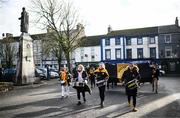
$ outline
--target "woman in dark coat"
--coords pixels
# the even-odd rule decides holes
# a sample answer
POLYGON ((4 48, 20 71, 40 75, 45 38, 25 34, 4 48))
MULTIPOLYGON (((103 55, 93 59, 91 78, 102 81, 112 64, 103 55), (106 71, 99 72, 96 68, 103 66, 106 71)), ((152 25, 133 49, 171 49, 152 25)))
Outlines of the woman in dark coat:
POLYGON ((131 106, 131 96, 133 99, 133 111, 137 111, 136 106, 136 102, 137 90, 138 86, 137 81, 140 77, 139 73, 138 72, 138 68, 132 64, 129 64, 127 68, 127 70, 125 70, 122 77, 123 82, 124 80, 126 93, 128 100, 128 105, 131 106))
POLYGON ((74 87, 77 91, 77 95, 78 101, 77 105, 81 105, 81 102, 80 97, 81 99, 80 93, 82 93, 83 98, 84 102, 86 102, 85 93, 85 88, 86 90, 85 86, 87 83, 87 74, 85 70, 84 71, 84 66, 80 64, 81 65, 78 65, 77 71, 74 71, 73 79, 74 78, 75 79, 75 83, 74 87))

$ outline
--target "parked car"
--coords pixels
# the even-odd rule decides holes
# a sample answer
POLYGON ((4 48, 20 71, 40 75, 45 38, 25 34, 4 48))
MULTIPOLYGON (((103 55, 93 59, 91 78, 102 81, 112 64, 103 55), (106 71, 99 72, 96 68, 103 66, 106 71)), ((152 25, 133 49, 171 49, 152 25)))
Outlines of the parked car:
POLYGON ((54 72, 59 73, 59 70, 55 68, 50 68, 50 71, 54 72))
POLYGON ((41 79, 45 79, 46 77, 42 70, 38 69, 37 67, 35 70, 35 75, 36 77, 40 77, 41 79))
MULTIPOLYGON (((59 74, 58 73, 53 71, 50 69, 50 78, 58 78, 59 76, 59 74)), ((47 68, 39 67, 37 68, 42 71, 45 76, 46 80, 47 78, 47 68)))
POLYGON ((9 82, 15 82, 16 74, 16 69, 14 68, 7 68, 9 69, 4 69, 3 74, 3 79, 0 81, 9 82))

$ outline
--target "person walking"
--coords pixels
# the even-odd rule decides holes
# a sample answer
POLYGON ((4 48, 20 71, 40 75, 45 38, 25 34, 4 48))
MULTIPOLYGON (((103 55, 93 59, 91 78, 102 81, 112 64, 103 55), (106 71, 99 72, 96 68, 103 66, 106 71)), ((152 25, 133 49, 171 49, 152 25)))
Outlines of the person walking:
POLYGON ((46 69, 47 67, 47 79, 49 82, 50 78, 50 65, 47 65, 46 69))
POLYGON ((70 83, 69 79, 70 81, 69 74, 66 67, 63 67, 61 71, 60 70, 60 75, 61 89, 61 94, 62 98, 70 96, 69 95, 69 89, 70 83))
POLYGON ((75 79, 75 83, 74 87, 77 91, 77 97, 78 101, 77 105, 81 105, 81 97, 80 93, 82 93, 83 98, 84 102, 86 102, 85 91, 85 86, 87 83, 87 74, 85 70, 84 71, 84 66, 80 64, 79 64, 77 69, 78 70, 74 71, 73 78, 75 79))
POLYGON ((95 73, 94 75, 95 68, 94 67, 90 67, 89 74, 89 79, 91 83, 91 88, 95 87, 95 73))
POLYGON ((159 69, 158 69, 156 64, 153 64, 152 69, 152 91, 156 93, 157 95, 158 91, 158 84, 159 76, 158 78, 159 74, 159 69), (155 88, 155 89, 154 90, 154 88, 155 88))
POLYGON ((124 72, 122 76, 122 81, 123 81, 125 85, 125 89, 128 100, 128 106, 131 106, 131 96, 133 99, 133 111, 135 112, 137 111, 136 104, 137 91, 138 85, 137 80, 140 79, 140 74, 139 74, 137 66, 132 65, 134 64, 129 64, 124 72))
POLYGON ((105 91, 106 83, 109 77, 109 75, 106 69, 105 70, 105 66, 104 63, 100 63, 98 69, 96 69, 94 73, 95 73, 96 77, 96 84, 99 90, 99 94, 101 102, 100 103, 102 109, 104 106, 105 95, 105 91))

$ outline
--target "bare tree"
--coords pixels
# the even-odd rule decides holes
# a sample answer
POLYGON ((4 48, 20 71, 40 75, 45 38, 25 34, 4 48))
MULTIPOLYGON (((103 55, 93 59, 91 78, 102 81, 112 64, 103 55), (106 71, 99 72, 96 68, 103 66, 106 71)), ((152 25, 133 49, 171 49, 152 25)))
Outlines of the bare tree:
POLYGON ((63 35, 63 48, 62 48, 64 52, 67 62, 68 68, 70 68, 71 62, 71 54, 73 50, 79 46, 82 41, 81 39, 83 39, 80 37, 84 36, 84 26, 82 24, 78 23, 78 19, 77 12, 78 11, 74 10, 73 5, 72 3, 66 3, 63 7, 64 18, 63 21, 62 25, 63 29, 63 34, 60 35, 63 35))
POLYGON ((3 42, 1 42, 0 57, 1 55, 2 60, 4 60, 6 65, 4 66, 8 68, 9 68, 13 67, 13 62, 16 56, 17 52, 15 45, 12 44, 13 39, 11 38, 13 37, 6 36, 3 40, 3 42))
MULTIPOLYGON (((55 54, 59 61, 58 62, 60 63, 62 51, 64 52, 66 59, 69 70, 70 68, 70 61, 71 63, 70 57, 71 52, 77 47, 78 47, 80 40, 80 35, 84 29, 79 27, 81 25, 78 25, 78 28, 76 27, 78 23, 78 16, 76 15, 77 13, 74 9, 72 3, 67 3, 63 1, 51 0, 43 0, 45 1, 37 0, 32 0, 33 6, 32 10, 38 17, 36 21, 36 23, 40 24, 41 25, 45 28, 47 28, 51 30, 51 32, 49 36, 47 36, 47 39, 49 39, 51 45, 48 45, 50 49, 57 53, 55 54)), ((46 40, 48 44, 49 44, 47 40, 46 40)))

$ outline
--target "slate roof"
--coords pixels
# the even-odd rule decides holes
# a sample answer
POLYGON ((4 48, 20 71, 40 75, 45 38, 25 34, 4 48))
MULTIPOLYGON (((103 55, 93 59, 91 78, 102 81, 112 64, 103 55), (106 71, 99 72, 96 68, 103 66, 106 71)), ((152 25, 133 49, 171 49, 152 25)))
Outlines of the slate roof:
POLYGON ((106 35, 109 36, 118 36, 116 35, 123 36, 133 36, 131 37, 136 36, 141 36, 152 35, 156 34, 154 35, 158 34, 158 27, 146 27, 144 28, 140 28, 132 29, 118 30, 112 31, 106 35))
POLYGON ((159 26, 158 32, 160 33, 158 34, 162 34, 175 33, 180 33, 180 27, 176 25, 167 25, 163 26, 159 26))
POLYGON ((81 42, 80 47, 84 47, 93 46, 99 46, 101 43, 101 39, 107 35, 97 35, 95 36, 88 36, 82 37, 82 44, 81 42))

